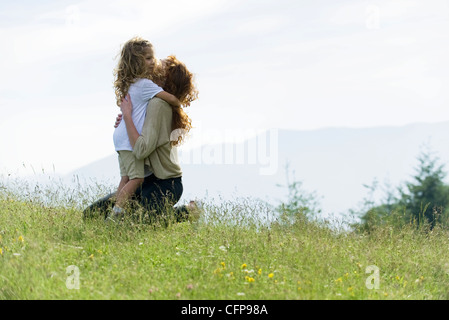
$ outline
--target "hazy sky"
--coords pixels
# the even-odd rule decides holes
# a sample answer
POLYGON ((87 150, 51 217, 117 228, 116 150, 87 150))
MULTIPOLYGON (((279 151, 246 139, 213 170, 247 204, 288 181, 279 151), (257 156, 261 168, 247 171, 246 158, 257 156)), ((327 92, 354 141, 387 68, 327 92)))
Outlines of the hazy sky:
POLYGON ((0 1, 0 37, 2 44, 0 55, 0 173, 11 173, 24 165, 64 173, 113 153, 112 135, 114 119, 119 110, 115 105, 112 72, 121 45, 133 36, 140 35, 153 43, 159 58, 175 53, 195 74, 201 96, 188 110, 196 128, 192 132, 192 144, 230 138, 230 129, 240 135, 269 128, 307 130, 328 127, 358 127, 444 121, 449 120, 449 3, 445 0, 310 1, 290 0, 263 1, 195 0, 134 1, 130 0, 48 1, 24 1, 0 1))

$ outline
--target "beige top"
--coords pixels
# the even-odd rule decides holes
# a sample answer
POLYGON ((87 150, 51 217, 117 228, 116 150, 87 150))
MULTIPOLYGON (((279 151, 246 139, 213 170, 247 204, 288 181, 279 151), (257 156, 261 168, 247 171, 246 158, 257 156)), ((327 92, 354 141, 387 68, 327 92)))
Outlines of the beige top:
POLYGON ((141 134, 138 138, 134 146, 133 153, 137 159, 145 159, 145 163, 157 178, 162 179, 174 178, 182 176, 182 171, 178 163, 173 162, 170 156, 172 154, 172 158, 177 159, 177 150, 171 146, 170 140, 172 120, 172 107, 162 99, 156 98, 151 99, 147 106, 145 120, 141 134))

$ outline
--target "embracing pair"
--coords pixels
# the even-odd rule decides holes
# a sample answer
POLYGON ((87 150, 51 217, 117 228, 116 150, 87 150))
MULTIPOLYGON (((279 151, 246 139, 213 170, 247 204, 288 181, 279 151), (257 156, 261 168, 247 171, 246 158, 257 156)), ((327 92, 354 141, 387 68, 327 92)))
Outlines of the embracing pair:
MULTIPOLYGON (((183 109, 198 97, 198 92, 194 84, 192 73, 173 55, 159 61, 155 56, 152 44, 148 41, 135 36, 123 46, 118 64, 114 72, 115 76, 114 84, 117 103, 123 114, 118 116, 113 137, 115 149, 118 153, 121 180, 116 191, 90 205, 84 212, 85 217, 92 216, 99 212, 104 215, 107 221, 117 221, 125 217, 131 200, 136 201, 151 215, 158 215, 170 205, 174 206, 180 199, 183 191, 182 180, 182 171, 174 155, 177 151, 175 147, 179 145, 191 128, 191 120, 183 109)), ((180 216, 187 216, 190 209, 195 209, 195 203, 191 202, 188 207, 183 206, 176 208, 175 212, 180 216)))

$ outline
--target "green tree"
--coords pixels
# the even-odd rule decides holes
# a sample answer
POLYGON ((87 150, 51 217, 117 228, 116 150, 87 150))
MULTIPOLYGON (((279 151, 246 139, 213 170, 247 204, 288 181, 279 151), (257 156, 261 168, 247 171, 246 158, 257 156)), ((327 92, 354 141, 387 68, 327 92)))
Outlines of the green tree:
POLYGON ((444 170, 444 165, 439 163, 439 158, 432 154, 430 149, 421 153, 418 158, 419 164, 416 169, 416 173, 411 182, 406 183, 406 192, 401 192, 401 197, 398 204, 406 209, 406 217, 414 220, 420 223, 430 223, 431 227, 434 227, 436 223, 440 223, 447 214, 449 207, 449 186, 444 184, 444 180, 447 174, 444 170))
POLYGON ((363 215, 362 219, 365 229, 373 225, 392 222, 400 224, 413 222, 419 224, 428 223, 432 229, 438 223, 446 223, 449 212, 449 186, 444 183, 446 173, 444 170, 444 165, 439 163, 439 158, 431 151, 428 146, 417 156, 418 166, 415 168, 416 172, 411 181, 405 183, 405 187, 398 187, 399 197, 394 197, 390 194, 388 195, 389 203, 383 203, 377 206, 371 208, 363 215))

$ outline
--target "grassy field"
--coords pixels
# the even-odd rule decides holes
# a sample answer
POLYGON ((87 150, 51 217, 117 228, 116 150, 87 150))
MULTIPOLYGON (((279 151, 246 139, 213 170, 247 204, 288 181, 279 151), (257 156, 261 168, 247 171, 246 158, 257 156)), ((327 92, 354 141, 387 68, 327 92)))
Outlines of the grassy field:
POLYGON ((51 206, 26 194, 19 195, 2 186, 0 193, 0 299, 214 299, 246 300, 273 299, 281 300, 294 299, 449 299, 449 232, 438 227, 431 231, 411 227, 395 228, 389 225, 374 229, 370 234, 357 232, 323 222, 312 222, 299 218, 292 222, 262 222, 260 218, 273 213, 271 208, 254 200, 244 200, 215 205, 205 202, 203 217, 194 222, 171 223, 167 227, 128 222, 118 225, 105 224, 102 219, 83 220, 80 206, 69 205, 51 206))

